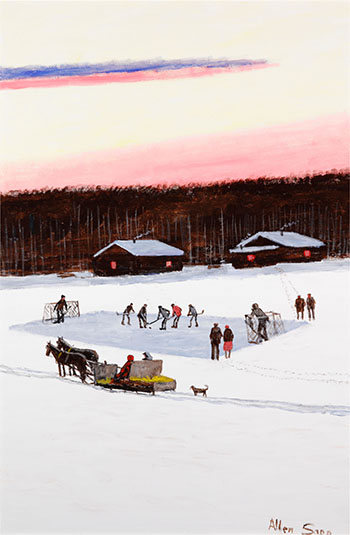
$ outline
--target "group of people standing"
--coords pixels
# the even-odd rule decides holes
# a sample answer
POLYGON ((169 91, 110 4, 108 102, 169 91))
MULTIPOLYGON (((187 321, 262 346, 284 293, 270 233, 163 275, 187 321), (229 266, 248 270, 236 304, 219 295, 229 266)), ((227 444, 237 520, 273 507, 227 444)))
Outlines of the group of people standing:
POLYGON ((304 317, 304 313, 305 305, 307 308, 309 321, 314 320, 315 318, 315 308, 316 302, 314 298, 311 294, 312 293, 308 293, 307 296, 306 300, 299 295, 297 297, 295 301, 295 306, 297 314, 297 319, 301 318, 303 321, 304 317))
MULTIPOLYGON (((170 328, 177 328, 182 314, 182 308, 173 303, 171 305, 172 311, 169 310, 161 305, 158 306, 158 312, 157 317, 153 322, 148 322, 147 315, 147 304, 144 304, 140 309, 137 314, 140 328, 146 328, 148 326, 161 320, 160 330, 166 330, 167 322, 173 318, 173 322, 170 328)), ((189 304, 187 316, 190 317, 188 328, 191 328, 193 320, 197 328, 198 326, 198 316, 199 314, 196 309, 192 304, 189 304)), ((135 313, 132 302, 123 311, 121 324, 125 326, 125 320, 127 320, 127 324, 131 326, 130 314, 135 313)))
POLYGON ((223 347, 225 354, 225 358, 230 358, 233 345, 234 334, 229 325, 225 325, 224 333, 222 333, 218 323, 214 323, 209 336, 211 344, 211 360, 219 360, 219 356, 220 350, 219 348, 222 337, 224 342, 223 347))

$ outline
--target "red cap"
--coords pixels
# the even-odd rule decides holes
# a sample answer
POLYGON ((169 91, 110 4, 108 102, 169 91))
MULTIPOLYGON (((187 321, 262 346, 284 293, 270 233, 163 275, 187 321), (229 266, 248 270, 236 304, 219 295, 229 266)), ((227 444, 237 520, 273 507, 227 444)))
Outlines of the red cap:
POLYGON ((225 325, 225 328, 228 329, 229 327, 229 325, 225 325))
POLYGON ((134 360, 134 356, 132 355, 128 355, 127 358, 128 361, 133 361, 134 360))

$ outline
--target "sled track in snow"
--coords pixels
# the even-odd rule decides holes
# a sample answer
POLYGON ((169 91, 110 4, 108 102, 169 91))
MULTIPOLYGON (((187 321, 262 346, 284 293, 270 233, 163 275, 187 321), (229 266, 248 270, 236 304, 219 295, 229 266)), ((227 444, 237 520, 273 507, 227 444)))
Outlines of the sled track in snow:
POLYGON ((83 386, 90 385, 89 383, 83 384, 78 376, 76 379, 72 379, 72 376, 68 376, 62 377, 57 374, 59 373, 49 372, 45 372, 38 370, 29 369, 24 367, 22 368, 11 367, 4 365, 0 365, 0 373, 14 375, 18 377, 25 377, 39 379, 50 379, 69 382, 69 383, 83 386))
POLYGON ((232 367, 237 370, 265 377, 281 380, 292 380, 325 383, 346 384, 350 384, 350 374, 334 372, 297 372, 295 371, 261 366, 253 364, 243 364, 242 362, 232 363, 232 367))
MULTIPOLYGON (((150 399, 164 399, 168 401, 202 403, 213 405, 231 405, 245 408, 274 409, 303 414, 328 414, 334 416, 345 416, 350 415, 350 407, 341 405, 308 405, 289 402, 269 400, 253 400, 236 398, 216 397, 211 397, 205 398, 181 392, 173 392, 166 394, 158 392, 156 398, 148 395, 145 396, 150 399)), ((79 387, 89 387, 109 395, 124 395, 122 394, 134 395, 135 393, 113 390, 107 390, 97 385, 89 384, 84 384, 79 380, 67 377, 60 377, 55 373, 51 373, 25 368, 13 368, 4 365, 0 365, 0 371, 1 373, 14 375, 18 377, 24 377, 40 379, 52 379, 66 382, 79 387)), ((142 393, 137 394, 144 396, 142 393)))
MULTIPOLYGON (((334 416, 345 416, 350 415, 350 407, 341 405, 308 405, 289 402, 269 400, 253 400, 237 398, 229 398, 213 397, 204 398, 199 396, 195 397, 189 394, 179 392, 178 394, 167 397, 167 399, 179 401, 192 400, 199 403, 208 403, 216 405, 232 405, 247 408, 274 409, 302 414, 312 414, 316 413, 323 414, 328 414, 334 416)), ((161 397, 165 397, 163 394, 161 397)))

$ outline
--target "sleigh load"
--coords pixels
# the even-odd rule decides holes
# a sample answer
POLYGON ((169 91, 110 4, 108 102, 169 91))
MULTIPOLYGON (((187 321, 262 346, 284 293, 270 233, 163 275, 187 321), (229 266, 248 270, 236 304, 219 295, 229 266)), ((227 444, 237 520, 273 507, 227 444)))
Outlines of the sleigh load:
POLYGON ((128 391, 144 392, 153 394, 158 391, 176 390, 176 382, 174 379, 161 375, 163 362, 162 360, 157 360, 147 361, 143 360, 141 361, 133 361, 128 379, 113 380, 120 368, 115 364, 96 364, 94 371, 94 379, 95 385, 111 389, 118 389, 128 391))

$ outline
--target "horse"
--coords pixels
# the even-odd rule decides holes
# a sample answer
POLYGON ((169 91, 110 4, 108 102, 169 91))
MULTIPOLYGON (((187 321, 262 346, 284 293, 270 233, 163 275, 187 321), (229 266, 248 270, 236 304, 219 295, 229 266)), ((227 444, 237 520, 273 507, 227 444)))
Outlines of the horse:
POLYGON ((99 355, 95 350, 86 348, 77 348, 72 345, 66 341, 63 337, 58 337, 56 344, 58 348, 63 350, 69 353, 72 352, 80 353, 85 357, 91 371, 93 372, 95 366, 99 359, 99 355))
POLYGON ((61 351, 60 349, 49 342, 47 342, 46 349, 46 356, 49 356, 51 352, 58 365, 59 371, 59 375, 62 376, 61 371, 61 366, 63 367, 64 377, 65 375, 65 371, 64 366, 66 365, 76 367, 80 375, 80 378, 83 383, 86 383, 87 369, 87 365, 85 357, 80 353, 61 351))

